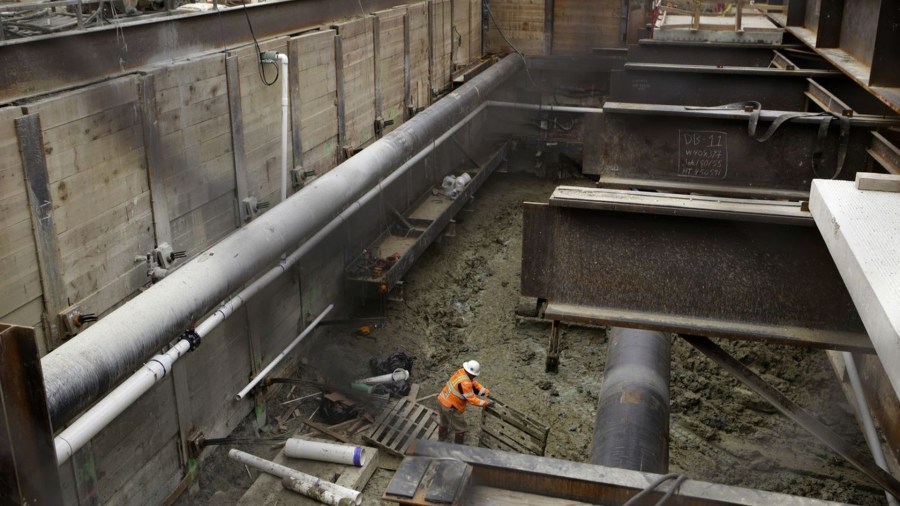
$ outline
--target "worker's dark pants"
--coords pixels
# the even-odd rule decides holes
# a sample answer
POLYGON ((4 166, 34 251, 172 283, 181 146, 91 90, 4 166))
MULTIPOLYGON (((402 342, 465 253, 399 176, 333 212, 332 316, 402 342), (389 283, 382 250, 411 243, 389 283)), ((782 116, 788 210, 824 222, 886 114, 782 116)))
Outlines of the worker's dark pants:
POLYGON ((439 413, 440 417, 439 432, 439 441, 447 441, 451 429, 454 433, 454 442, 461 445, 464 441, 465 433, 467 429, 467 425, 464 414, 453 407, 447 408, 439 403, 439 413))

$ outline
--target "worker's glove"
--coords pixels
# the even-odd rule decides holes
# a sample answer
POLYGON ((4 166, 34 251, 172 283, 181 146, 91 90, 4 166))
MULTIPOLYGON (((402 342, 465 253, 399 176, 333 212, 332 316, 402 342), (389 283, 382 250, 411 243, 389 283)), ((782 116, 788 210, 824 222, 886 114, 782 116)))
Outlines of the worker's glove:
POLYGON ((484 406, 485 408, 490 407, 494 404, 494 401, 490 400, 487 400, 485 406, 484 406))
POLYGON ((490 390, 486 387, 482 389, 482 395, 486 397, 489 396, 490 392, 490 390))

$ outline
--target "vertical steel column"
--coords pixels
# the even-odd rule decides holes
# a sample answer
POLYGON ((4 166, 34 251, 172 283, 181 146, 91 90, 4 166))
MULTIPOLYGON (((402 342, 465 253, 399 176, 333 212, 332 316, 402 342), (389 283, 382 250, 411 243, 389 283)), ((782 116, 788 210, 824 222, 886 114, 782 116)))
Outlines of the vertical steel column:
POLYGON ((667 333, 613 327, 610 333, 603 384, 599 396, 599 403, 590 457, 590 463, 611 467, 662 474, 668 471, 669 413, 670 343, 667 333))

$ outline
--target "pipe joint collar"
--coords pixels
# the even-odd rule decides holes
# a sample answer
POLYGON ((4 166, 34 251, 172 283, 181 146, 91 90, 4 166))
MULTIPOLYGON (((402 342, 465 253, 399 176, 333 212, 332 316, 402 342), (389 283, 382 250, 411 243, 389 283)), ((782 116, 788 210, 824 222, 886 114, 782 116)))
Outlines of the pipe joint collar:
POLYGON ((190 345, 189 351, 193 351, 197 349, 201 344, 202 340, 201 336, 197 333, 195 329, 190 329, 185 331, 182 338, 188 341, 190 345))

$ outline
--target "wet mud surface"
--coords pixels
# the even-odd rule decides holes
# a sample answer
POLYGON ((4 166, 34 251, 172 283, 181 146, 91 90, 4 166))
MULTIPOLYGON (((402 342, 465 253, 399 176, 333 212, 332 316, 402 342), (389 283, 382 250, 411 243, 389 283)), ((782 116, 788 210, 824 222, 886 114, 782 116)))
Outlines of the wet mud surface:
MULTIPOLYGON (((426 251, 405 278, 401 299, 386 304, 387 325, 367 337, 357 337, 351 328, 328 327, 315 335, 314 342, 304 343, 305 362, 298 374, 305 379, 369 376, 368 361, 401 349, 416 357, 412 379, 421 385, 419 397, 438 392, 450 374, 470 358, 482 362, 481 380, 498 399, 551 425, 546 456, 584 462, 588 459, 607 346, 606 329, 562 325, 560 367, 556 375, 543 372, 549 324, 536 319, 518 317, 521 247, 522 201, 545 202, 557 184, 589 185, 587 180, 554 181, 523 175, 495 174, 457 219, 456 237, 445 237, 426 251)), ((858 471, 682 340, 673 335, 671 383, 670 469, 694 479, 858 504, 884 504, 884 495, 858 471)), ((824 352, 793 347, 719 340, 724 348, 865 453, 865 444, 824 352)), ((229 446, 218 449, 201 463, 199 487, 179 504, 233 504, 250 485, 254 474, 226 458, 229 446)), ((298 430, 302 421, 316 410, 316 401, 302 403, 296 416, 279 426, 273 420, 293 406, 279 403, 315 392, 314 388, 282 388, 268 404, 268 423, 259 431, 251 419, 236 430, 234 436, 270 436, 298 430)), ((380 469, 366 487, 364 504, 382 504, 379 499, 393 474, 380 469)), ((480 412, 474 408, 466 410, 469 423, 468 444, 476 444, 480 412)), ((237 447, 267 458, 278 451, 270 446, 237 447)), ((381 308, 363 307, 363 312, 377 313, 381 308)))

